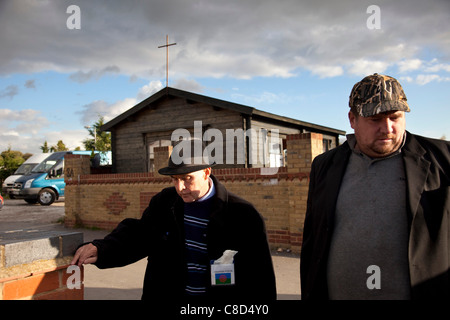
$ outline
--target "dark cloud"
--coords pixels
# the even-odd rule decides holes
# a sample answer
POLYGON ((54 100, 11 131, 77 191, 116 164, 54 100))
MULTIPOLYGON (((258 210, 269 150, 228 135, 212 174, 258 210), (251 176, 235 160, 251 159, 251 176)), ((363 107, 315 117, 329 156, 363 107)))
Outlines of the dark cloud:
POLYGON ((100 70, 90 70, 86 72, 80 71, 77 72, 70 75, 69 78, 74 81, 79 83, 83 83, 91 80, 95 80, 100 78, 106 74, 116 73, 120 73, 120 69, 116 66, 108 66, 100 70))
POLYGON ((25 87, 26 88, 31 89, 35 89, 36 87, 35 80, 33 79, 29 79, 31 80, 27 80, 24 85, 25 87))
POLYGON ((450 0, 402 0, 398 1, 378 0, 377 4, 381 10, 381 30, 367 29, 367 7, 373 4, 372 0, 311 1, 287 0, 272 1, 268 0, 191 1, 179 0, 126 1, 112 0, 92 1, 76 0, 81 12, 81 30, 71 30, 66 27, 67 7, 75 2, 67 0, 23 1, 4 0, 0 16, 0 36, 2 40, 2 54, 0 58, 0 74, 52 70, 71 74, 71 79, 81 83, 101 76, 108 72, 151 78, 164 73, 165 51, 156 47, 165 43, 165 34, 178 45, 171 48, 171 76, 177 78, 210 77, 232 77, 246 79, 257 76, 291 77, 301 70, 308 70, 320 76, 328 76, 364 72, 372 64, 392 65, 404 59, 434 59, 426 56, 428 47, 439 53, 440 63, 450 63, 450 41, 447 33, 450 28, 450 0))
POLYGON ((15 85, 9 85, 4 89, 0 91, 0 99, 3 98, 9 98, 11 99, 19 93, 18 87, 15 85))

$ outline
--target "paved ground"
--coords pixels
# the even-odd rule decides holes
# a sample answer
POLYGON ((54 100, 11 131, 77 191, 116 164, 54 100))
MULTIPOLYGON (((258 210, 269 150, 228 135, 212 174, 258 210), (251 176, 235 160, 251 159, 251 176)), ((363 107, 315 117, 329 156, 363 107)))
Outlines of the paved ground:
MULTIPOLYGON (((101 270, 92 265, 85 266, 84 284, 85 288, 85 300, 138 300, 141 296, 143 279, 146 263, 146 258, 126 267, 101 270)), ((64 217, 64 201, 58 201, 50 206, 30 205, 22 200, 10 200, 6 199, 4 208, 0 212, 0 231, 10 231, 27 229, 36 230, 69 230, 62 226, 61 222, 64 217)), ((300 300, 299 255, 273 252, 273 261, 276 275, 278 296, 278 300, 300 300)), ((103 238, 108 232, 103 231, 84 229, 71 229, 84 233, 84 241, 90 241, 97 238, 103 238)))
POLYGON ((3 207, 0 211, 0 231, 10 231, 33 228, 51 228, 60 226, 59 222, 63 221, 64 215, 64 201, 61 200, 57 201, 50 206, 42 206, 39 204, 30 205, 23 200, 15 200, 5 199, 5 203, 3 207))

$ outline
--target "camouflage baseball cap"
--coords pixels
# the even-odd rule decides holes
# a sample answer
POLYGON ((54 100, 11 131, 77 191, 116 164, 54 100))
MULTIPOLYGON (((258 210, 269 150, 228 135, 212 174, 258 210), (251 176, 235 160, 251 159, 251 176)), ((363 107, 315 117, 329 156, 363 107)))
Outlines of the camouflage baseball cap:
POLYGON ((399 82, 394 78, 376 73, 366 77, 359 82, 355 84, 351 92, 349 102, 349 106, 355 110, 361 117, 369 117, 381 113, 391 111, 403 111, 408 112, 410 111, 405 94, 399 82))

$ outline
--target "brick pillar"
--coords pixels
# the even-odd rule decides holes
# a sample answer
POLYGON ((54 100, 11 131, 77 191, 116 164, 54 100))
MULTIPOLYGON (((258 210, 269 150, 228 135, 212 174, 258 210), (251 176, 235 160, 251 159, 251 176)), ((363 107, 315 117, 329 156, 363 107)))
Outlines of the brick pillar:
POLYGON ((158 173, 158 170, 168 165, 168 161, 174 147, 170 146, 164 146, 162 147, 155 147, 154 150, 154 165, 155 169, 154 176, 157 177, 161 177, 163 176, 158 173))
POLYGON ((90 174, 90 155, 83 155, 67 154, 64 158, 64 179, 66 184, 65 191, 65 218, 64 225, 70 227, 83 225, 80 219, 81 207, 82 204, 80 194, 80 188, 77 184, 81 175, 86 175, 90 174))
POLYGON ((290 209, 289 216, 289 224, 291 248, 293 252, 300 252, 303 234, 303 226, 307 205, 307 200, 309 185, 309 176, 312 162, 315 157, 323 152, 323 138, 322 134, 312 133, 305 133, 301 134, 287 135, 287 161, 288 173, 298 174, 298 179, 293 179, 290 187, 289 196, 290 209))
POLYGON ((303 133, 301 134, 287 135, 287 148, 288 152, 287 157, 287 162, 288 172, 291 173, 301 172, 308 173, 310 172, 312 162, 315 157, 323 152, 323 135, 316 133, 303 133))
POLYGON ((82 300, 84 296, 83 276, 83 268, 71 267, 69 264, 77 247, 83 243, 83 234, 78 232, 38 231, 23 231, 14 233, 6 232, 0 233, 0 300, 75 300, 82 300))
POLYGON ((90 155, 84 155, 68 154, 64 156, 64 176, 66 182, 70 181, 77 180, 79 175, 90 174, 90 155))

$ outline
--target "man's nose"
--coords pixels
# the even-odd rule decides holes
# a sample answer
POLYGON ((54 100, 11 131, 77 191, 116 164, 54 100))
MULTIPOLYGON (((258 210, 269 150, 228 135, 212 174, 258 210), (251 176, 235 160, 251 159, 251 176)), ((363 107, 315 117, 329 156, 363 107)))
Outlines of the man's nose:
POLYGON ((387 118, 383 118, 380 122, 380 131, 385 134, 391 134, 393 131, 393 121, 390 120, 392 119, 387 118))
POLYGON ((181 191, 185 189, 185 185, 183 181, 180 179, 176 179, 174 182, 175 186, 177 190, 181 191))

